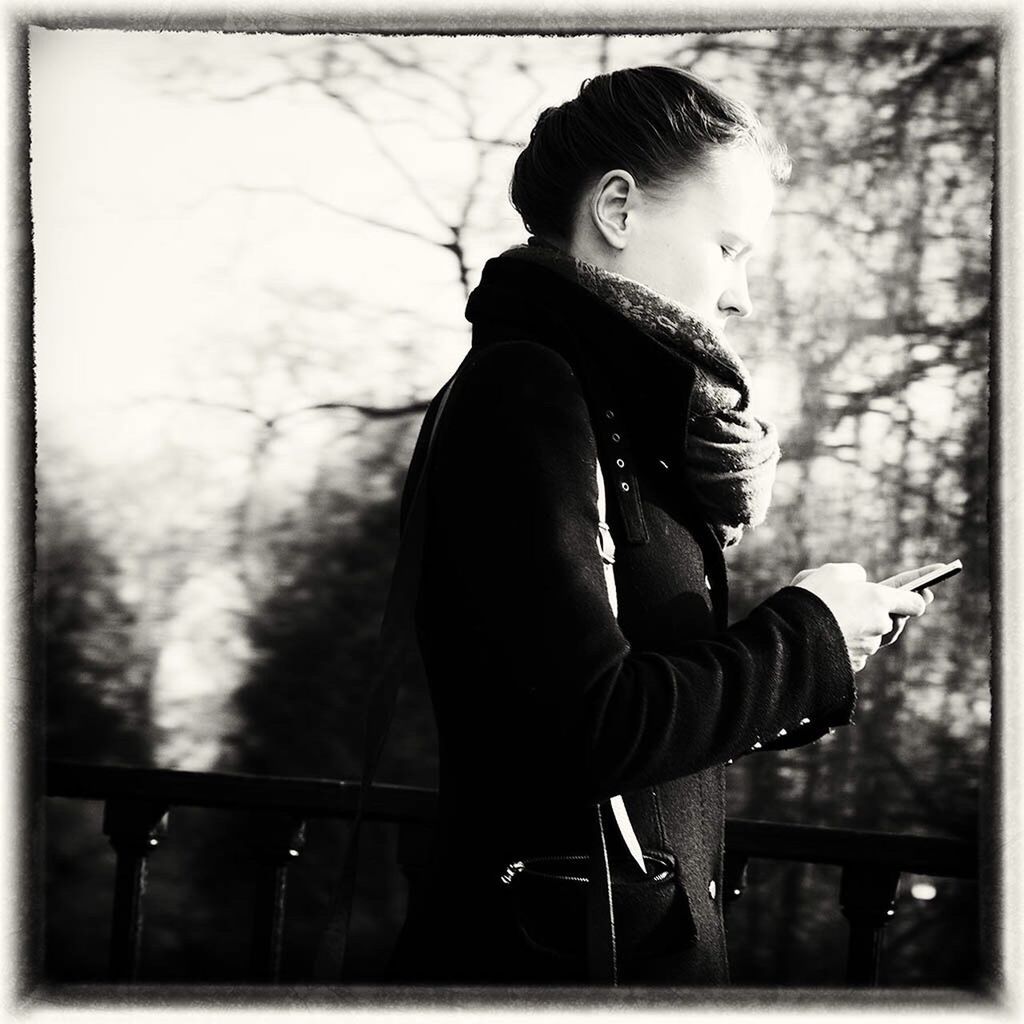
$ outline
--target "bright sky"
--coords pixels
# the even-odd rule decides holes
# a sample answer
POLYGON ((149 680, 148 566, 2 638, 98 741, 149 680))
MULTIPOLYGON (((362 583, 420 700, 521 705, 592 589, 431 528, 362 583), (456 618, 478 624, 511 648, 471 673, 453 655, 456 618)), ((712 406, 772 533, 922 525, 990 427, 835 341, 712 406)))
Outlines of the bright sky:
MULTIPOLYGON (((106 32, 53 33, 35 30, 32 43, 33 205, 37 259, 37 333, 40 415, 43 425, 82 446, 128 442, 111 435, 106 420, 79 418, 113 403, 158 393, 188 393, 198 357, 207 372, 204 387, 220 388, 212 346, 264 337, 269 322, 288 319, 289 309, 266 287, 355 291, 363 302, 388 302, 388 274, 372 273, 382 262, 397 271, 403 262, 426 269, 424 295, 409 300, 455 326, 459 302, 447 313, 426 262, 441 263, 430 248, 333 217, 293 197, 238 194, 233 184, 298 187, 329 199, 352 194, 356 209, 388 208, 408 222, 410 211, 395 210, 395 182, 378 166, 371 175, 357 172, 373 158, 364 133, 348 130, 328 104, 305 103, 299 117, 289 97, 263 97, 258 103, 218 104, 160 96, 141 73, 147 58, 168 60, 168 51, 182 51, 183 38, 106 32)), ((353 381, 353 395, 366 384, 353 381)))
MULTIPOLYGON (((472 169, 472 149, 451 137, 440 114, 403 121, 383 137, 401 156, 398 170, 382 161, 362 125, 310 91, 267 93, 246 102, 222 103, 182 95, 180 74, 161 95, 159 73, 184 68, 187 79, 198 60, 220 69, 211 91, 234 94, 266 83, 282 72, 267 55, 268 36, 32 29, 31 41, 32 182, 36 248, 38 396, 41 434, 104 464, 158 455, 164 440, 158 424, 173 414, 175 437, 207 446, 211 429, 238 429, 223 417, 179 416, 180 408, 136 404, 155 395, 185 395, 243 404, 257 393, 261 411, 274 412, 313 401, 371 396, 385 402, 433 393, 467 345, 462 298, 448 253, 417 240, 361 224, 294 195, 291 190, 446 241, 446 236, 412 194, 403 172, 420 184, 432 203, 450 215, 472 169), (289 388, 262 352, 280 353, 284 346, 320 368, 289 388), (284 189, 286 194, 239 192, 237 187, 284 189)), ((478 126, 481 134, 498 131, 512 113, 520 113, 512 133, 524 136, 539 109, 568 97, 595 67, 596 43, 592 38, 527 40, 451 37, 418 41, 417 46, 462 68, 479 56, 478 76, 509 60, 510 46, 528 46, 539 90, 518 77, 508 89, 487 89, 478 126)), ((474 265, 524 234, 504 195, 515 149, 496 151, 480 189, 481 229, 468 242, 474 265)), ((667 45, 644 37, 615 40, 616 64, 656 58, 667 45)), ((428 82, 420 87, 438 112, 459 112, 450 94, 428 82)), ((409 112, 378 88, 370 106, 376 118, 409 112)), ((310 44, 308 37, 273 37, 273 45, 294 55, 310 44)))

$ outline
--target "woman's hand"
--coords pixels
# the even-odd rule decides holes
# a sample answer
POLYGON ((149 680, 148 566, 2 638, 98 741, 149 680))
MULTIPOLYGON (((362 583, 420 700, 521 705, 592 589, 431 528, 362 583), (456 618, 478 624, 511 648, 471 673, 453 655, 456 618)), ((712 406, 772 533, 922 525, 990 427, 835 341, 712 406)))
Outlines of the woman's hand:
MULTIPOLYGON (((934 563, 918 569, 905 571, 881 581, 880 585, 898 588, 923 576, 935 569, 940 568, 944 563, 934 563)), ((899 636, 908 620, 906 616, 893 616, 893 628, 889 633, 882 637, 881 646, 887 646, 893 643, 899 636)), ((927 605, 933 601, 934 595, 932 591, 927 588, 920 593, 927 605)))
POLYGON ((791 585, 811 591, 827 605, 838 623, 846 642, 851 664, 855 672, 863 669, 868 658, 877 651, 883 642, 891 643, 902 629, 907 617, 923 614, 931 598, 896 588, 901 584, 921 575, 932 567, 899 574, 882 583, 867 582, 865 569, 856 563, 830 563, 817 569, 803 571, 794 578, 791 585))

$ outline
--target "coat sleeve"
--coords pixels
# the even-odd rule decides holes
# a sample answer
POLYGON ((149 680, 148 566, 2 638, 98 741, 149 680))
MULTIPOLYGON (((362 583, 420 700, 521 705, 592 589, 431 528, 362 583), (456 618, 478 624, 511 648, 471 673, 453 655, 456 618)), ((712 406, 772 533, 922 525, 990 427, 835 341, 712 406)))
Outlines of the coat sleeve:
POLYGON ((844 639, 828 607, 806 589, 784 587, 732 627, 667 653, 631 649, 610 607, 597 542, 596 446, 585 402, 570 365, 550 349, 528 342, 508 342, 486 350, 463 370, 438 431, 429 494, 449 587, 463 595, 466 620, 459 627, 465 643, 482 653, 484 685, 521 713, 523 755, 573 797, 592 800, 673 779, 733 759, 762 745, 806 742, 851 719, 856 694, 844 639))

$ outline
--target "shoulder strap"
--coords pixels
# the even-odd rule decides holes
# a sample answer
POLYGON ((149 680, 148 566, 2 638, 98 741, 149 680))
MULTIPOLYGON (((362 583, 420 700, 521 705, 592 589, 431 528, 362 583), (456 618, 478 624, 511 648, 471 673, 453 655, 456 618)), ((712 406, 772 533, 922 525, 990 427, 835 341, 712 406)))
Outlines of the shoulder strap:
POLYGON ((419 590, 426 517, 427 468, 441 416, 455 380, 453 375, 441 393, 428 440, 427 449, 400 540, 378 642, 378 666, 368 697, 365 721, 363 767, 352 825, 328 914, 329 921, 316 953, 313 973, 316 980, 335 980, 342 977, 356 884, 359 842, 367 797, 377 770, 394 713, 398 691, 406 676, 423 672, 422 662, 414 631, 408 624, 414 621, 415 604, 419 590))
POLYGON ((615 545, 607 519, 606 493, 603 473, 600 463, 600 458, 595 458, 599 519, 598 526, 598 542, 599 550, 604 566, 605 579, 609 602, 614 615, 618 617, 617 595, 614 570, 615 554, 615 545))
MULTIPOLYGON (((367 797, 377 770, 394 713, 399 688, 406 676, 424 673, 414 629, 410 629, 420 585, 426 518, 426 497, 428 469, 440 420, 458 374, 450 379, 440 395, 421 469, 402 532, 380 633, 380 659, 368 700, 365 724, 363 768, 352 825, 329 913, 329 922, 317 950, 313 976, 319 980, 335 980, 342 977, 356 884, 359 842, 367 797)), ((614 912, 611 903, 611 882, 603 819, 599 805, 596 811, 597 841, 592 865, 600 871, 591 874, 589 906, 588 943, 592 977, 615 982, 614 912)), ((599 517, 598 544, 604 567, 608 597, 613 612, 617 617, 617 596, 614 573, 615 546, 607 520, 605 485, 600 460, 595 458, 599 517)), ((643 872, 647 873, 640 845, 620 794, 609 800, 613 818, 629 851, 643 872)))
MULTIPOLYGON (((618 616, 617 594, 614 571, 615 553, 615 545, 607 519, 606 492, 600 458, 595 458, 597 486, 599 522, 598 546, 604 566, 605 578, 609 601, 613 613, 618 616)), ((610 797, 610 804, 614 820, 630 853, 642 871, 647 873, 641 847, 636 835, 621 795, 610 797)))

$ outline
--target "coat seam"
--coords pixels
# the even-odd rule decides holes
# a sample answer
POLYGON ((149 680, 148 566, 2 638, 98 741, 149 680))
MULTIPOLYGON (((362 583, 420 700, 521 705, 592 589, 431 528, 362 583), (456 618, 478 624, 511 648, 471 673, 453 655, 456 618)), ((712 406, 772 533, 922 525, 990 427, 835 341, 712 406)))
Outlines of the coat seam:
POLYGON ((664 848, 669 848, 667 835, 664 824, 661 807, 660 798, 657 787, 653 785, 651 788, 652 800, 659 837, 660 844, 664 848))

